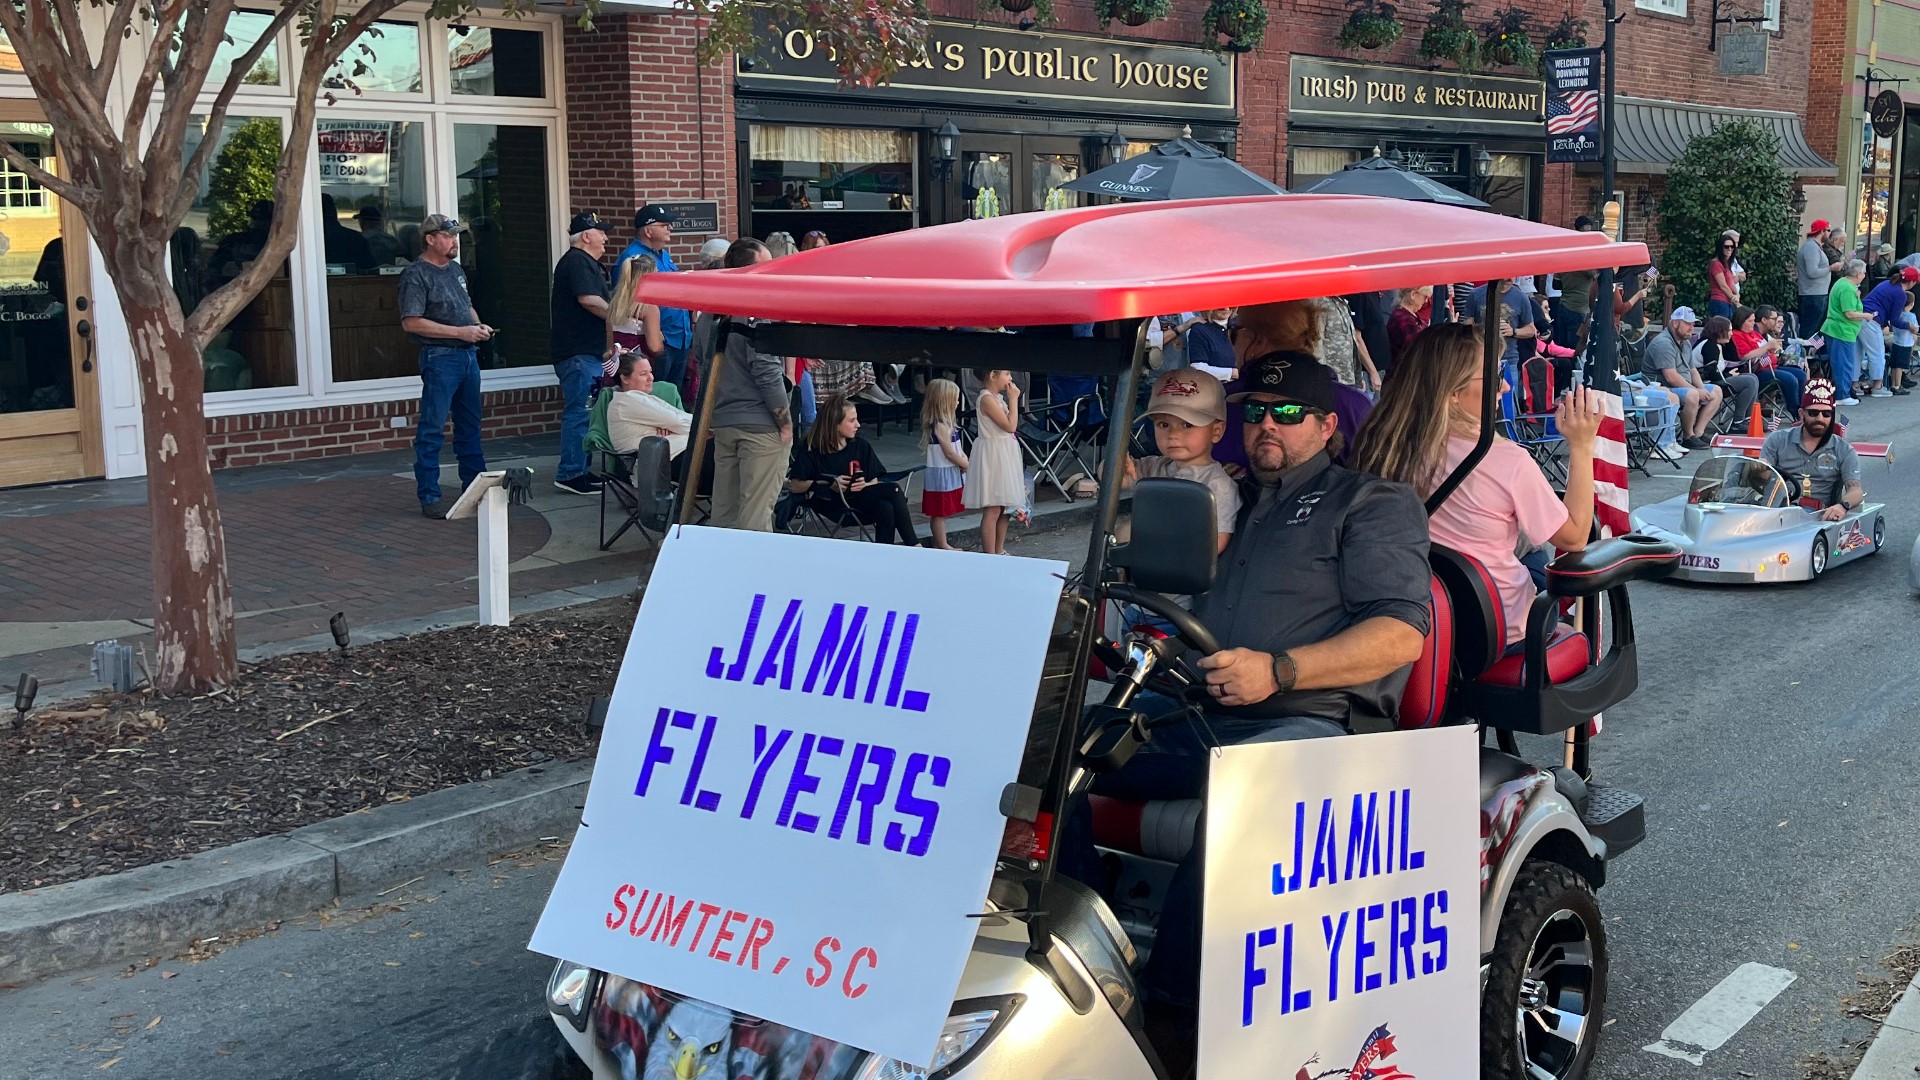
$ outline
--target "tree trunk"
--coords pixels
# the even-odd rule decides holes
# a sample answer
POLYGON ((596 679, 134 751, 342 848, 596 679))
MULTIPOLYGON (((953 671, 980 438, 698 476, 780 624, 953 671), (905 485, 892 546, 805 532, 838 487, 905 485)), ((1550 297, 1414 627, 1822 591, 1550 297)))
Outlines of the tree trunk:
MULTIPOLYGON (((155 687, 163 693, 201 692, 233 682, 237 672, 233 611, 223 531, 209 465, 203 408, 204 369, 177 303, 165 294, 158 304, 146 303, 137 295, 154 291, 129 288, 121 297, 140 376, 151 523, 156 649, 156 665, 151 674, 155 687)), ((132 280, 134 275, 114 275, 121 280, 132 280)))

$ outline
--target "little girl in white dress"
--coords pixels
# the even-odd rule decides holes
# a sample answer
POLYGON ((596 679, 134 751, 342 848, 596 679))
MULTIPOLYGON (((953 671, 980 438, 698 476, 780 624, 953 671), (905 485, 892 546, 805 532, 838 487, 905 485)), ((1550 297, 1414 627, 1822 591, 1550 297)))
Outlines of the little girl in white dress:
POLYGON ((977 430, 969 461, 964 490, 964 507, 983 511, 981 534, 986 553, 1004 554, 1008 526, 1015 511, 1026 503, 1026 494, 1020 447, 1014 433, 1017 427, 1019 392, 1007 370, 995 370, 977 373, 984 388, 977 401, 977 430))

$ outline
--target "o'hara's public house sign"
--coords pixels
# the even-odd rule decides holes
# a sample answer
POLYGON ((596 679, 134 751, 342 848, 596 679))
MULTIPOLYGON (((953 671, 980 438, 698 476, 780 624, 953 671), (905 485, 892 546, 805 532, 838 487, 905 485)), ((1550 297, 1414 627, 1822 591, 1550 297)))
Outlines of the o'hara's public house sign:
POLYGON ((1423 127, 1423 122, 1446 121, 1448 127, 1494 128, 1539 133, 1544 125, 1544 85, 1540 79, 1465 75, 1453 72, 1357 63, 1294 55, 1290 60, 1290 98, 1288 112, 1294 123, 1403 129, 1423 127))
MULTIPOLYGON (((1025 105, 1042 108, 1084 109, 1088 103, 1139 108, 1148 113, 1229 116, 1234 108, 1234 69, 1231 57, 1218 57, 1207 50, 1114 38, 1022 31, 1012 28, 934 20, 929 25, 926 59, 901 69, 889 84, 852 92, 858 98, 917 101, 966 101, 998 107, 1025 105)), ((761 35, 754 53, 739 58, 736 75, 740 87, 750 91, 841 93, 829 51, 804 30, 775 27, 761 35)))

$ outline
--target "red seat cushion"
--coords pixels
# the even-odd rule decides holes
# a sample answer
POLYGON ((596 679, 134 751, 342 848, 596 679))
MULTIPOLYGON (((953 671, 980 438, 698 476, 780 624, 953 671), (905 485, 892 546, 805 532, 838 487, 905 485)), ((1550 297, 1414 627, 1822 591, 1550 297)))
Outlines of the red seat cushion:
POLYGON ((1088 801, 1096 844, 1102 847, 1175 863, 1190 850, 1196 837, 1201 804, 1198 799, 1131 802, 1106 796, 1090 795, 1088 801))
POLYGON ((1452 667, 1454 622, 1452 604, 1443 584, 1435 577, 1430 579, 1431 629, 1424 641, 1421 653, 1411 668, 1397 719, 1399 730, 1417 730, 1436 726, 1444 718, 1452 667))
MULTIPOLYGON (((1589 668, 1589 644, 1586 635, 1566 625, 1559 625, 1546 649, 1547 681, 1550 685, 1557 685, 1577 676, 1589 668)), ((1514 687, 1522 687, 1524 655, 1513 655, 1501 658, 1476 681, 1487 684, 1514 687)))

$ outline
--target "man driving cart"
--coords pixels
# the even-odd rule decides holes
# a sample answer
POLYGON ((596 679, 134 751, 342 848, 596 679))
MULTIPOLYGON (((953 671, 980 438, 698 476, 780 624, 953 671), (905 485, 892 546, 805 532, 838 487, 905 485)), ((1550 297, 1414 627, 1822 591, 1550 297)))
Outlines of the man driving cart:
POLYGON ((1765 439, 1760 452, 1761 459, 1778 470, 1789 482, 1801 507, 1818 512, 1824 521, 1839 521, 1865 503, 1858 455, 1847 440, 1834 432, 1836 389, 1829 380, 1816 378, 1804 389, 1800 425, 1777 429, 1765 439))

